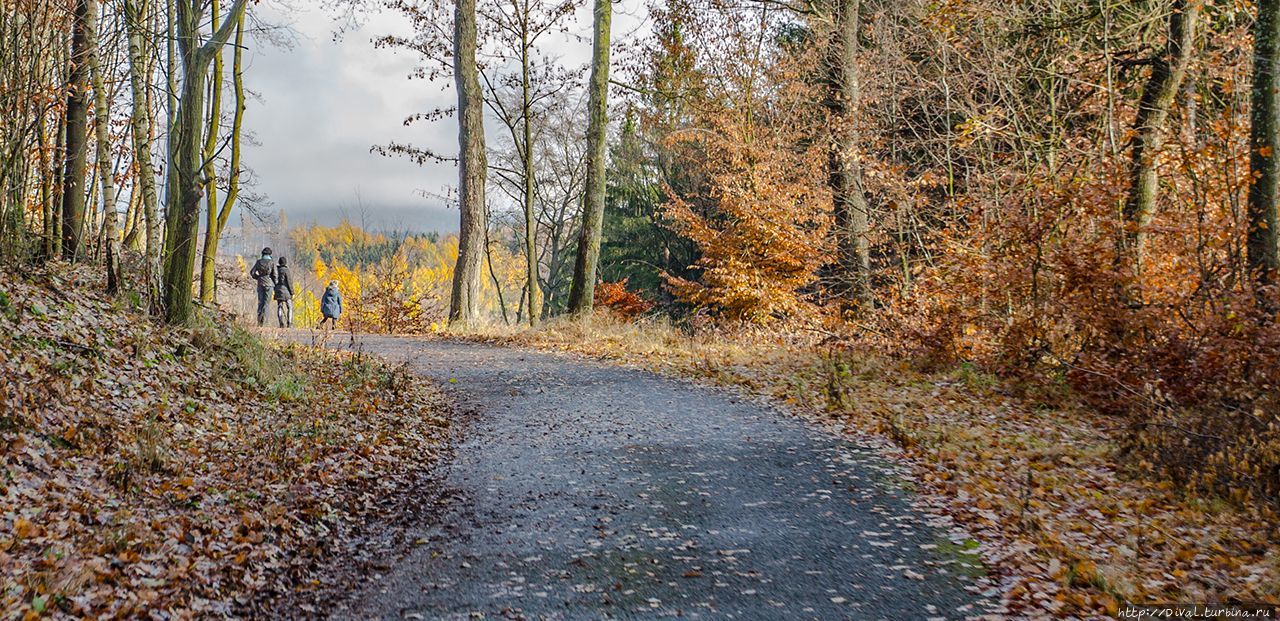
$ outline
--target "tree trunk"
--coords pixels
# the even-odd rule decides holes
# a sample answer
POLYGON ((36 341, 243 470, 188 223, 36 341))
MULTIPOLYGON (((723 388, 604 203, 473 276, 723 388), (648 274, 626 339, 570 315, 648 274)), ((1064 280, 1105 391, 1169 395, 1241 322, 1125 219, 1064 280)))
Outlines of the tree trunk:
POLYGON ((537 232, 537 224, 534 211, 534 198, 535 186, 533 157, 530 58, 530 49, 528 31, 528 10, 521 17, 522 109, 522 133, 523 143, 520 148, 523 167, 523 206, 526 229, 526 281, 528 305, 528 322, 531 327, 537 325, 541 316, 541 299, 538 279, 537 232))
POLYGON ((485 236, 485 249, 487 262, 490 276, 494 285, 499 304, 500 311, 505 325, 510 325, 510 321, 508 315, 501 283, 497 277, 493 261, 491 243, 489 239, 487 226, 486 225, 485 236))
POLYGON ((611 0, 594 0, 593 55, 589 86, 586 175, 584 193, 582 223, 580 230, 578 249, 568 302, 568 311, 572 316, 579 317, 590 313, 592 309, 602 238, 603 219, 605 207, 606 169, 607 107, 611 33, 611 0))
POLYGON ((1248 264, 1254 276, 1257 299, 1261 308, 1270 314, 1275 312, 1276 294, 1271 289, 1276 283, 1276 273, 1280 266, 1277 245, 1277 202, 1280 198, 1280 117, 1280 103, 1277 99, 1280 86, 1280 0, 1258 0, 1254 34, 1255 47, 1253 72, 1250 165, 1253 174, 1248 196, 1248 215, 1247 254, 1248 264))
POLYGON ((143 47, 146 33, 146 19, 141 0, 125 0, 125 18, 128 37, 128 46, 132 100, 131 130, 133 141, 135 163, 137 167, 137 182, 141 191, 142 210, 145 217, 145 227, 146 279, 150 289, 155 289, 160 266, 160 237, 157 204, 156 173, 152 160, 150 99, 148 95, 148 83, 151 75, 150 66, 143 47))
MULTIPOLYGON (((141 252, 143 249, 139 242, 139 232, 141 224, 141 193, 136 183, 131 189, 123 222, 123 229, 122 248, 128 249, 135 252, 141 252)), ((133 171, 136 180, 136 167, 133 171)))
POLYGON ((196 240, 199 226, 199 203, 203 186, 198 177, 200 170, 200 141, 205 75, 203 68, 193 70, 194 61, 184 61, 185 68, 181 93, 172 129, 174 133, 167 179, 166 229, 163 284, 166 319, 172 323, 183 323, 190 317, 196 240))
POLYGON ((86 194, 84 186, 86 174, 89 59, 89 0, 76 0, 73 21, 72 55, 70 59, 71 69, 69 76, 65 124, 66 140, 66 156, 64 165, 61 228, 62 254, 65 259, 75 261, 81 255, 86 194))
POLYGON ((454 69, 458 100, 459 130, 459 196, 460 216, 459 247, 451 294, 450 323, 464 326, 478 319, 480 311, 481 269, 485 231, 485 183, 487 172, 487 159, 484 136, 482 95, 476 58, 477 38, 476 0, 455 0, 454 69))
MULTIPOLYGON (((226 220, 221 211, 230 209, 230 201, 224 202, 220 210, 217 195, 217 182, 214 158, 217 148, 217 137, 220 126, 222 84, 223 80, 223 62, 220 50, 214 57, 208 132, 205 143, 206 215, 206 226, 202 252, 200 286, 200 300, 204 303, 212 303, 216 296, 216 256, 223 225, 226 220)), ((232 130, 232 166, 230 174, 236 176, 238 164, 239 146, 238 124, 242 118, 243 102, 242 76, 240 64, 243 27, 242 23, 237 25, 236 43, 233 64, 237 108, 234 114, 236 125, 232 130)), ((216 24, 219 8, 217 0, 211 2, 212 21, 216 24)))
MULTIPOLYGON (((237 26, 233 59, 233 84, 236 108, 233 114, 228 175, 228 190, 217 213, 217 217, 212 222, 213 234, 206 234, 205 255, 216 259, 219 242, 228 222, 230 214, 238 199, 241 174, 242 137, 243 117, 246 105, 246 100, 243 79, 243 55, 244 15, 242 12, 237 26)), ((208 278, 213 281, 214 294, 216 298, 216 280, 213 274, 213 265, 210 263, 208 278)))
POLYGON ((1171 8, 1168 26, 1169 32, 1164 52, 1153 61, 1150 75, 1144 88, 1134 126, 1130 187, 1123 210, 1124 227, 1120 254, 1122 263, 1131 273, 1135 287, 1124 295, 1128 303, 1140 302, 1143 258, 1148 226, 1155 213, 1158 184, 1156 161, 1164 142, 1169 112, 1182 86, 1194 47, 1195 31, 1203 0, 1176 0, 1171 8))
MULTIPOLYGON (((158 9, 156 18, 162 21, 164 35, 163 39, 166 43, 163 74, 166 82, 164 105, 164 139, 163 170, 164 184, 160 200, 161 204, 155 226, 162 227, 159 238, 160 246, 159 270, 156 277, 158 289, 152 293, 159 294, 152 302, 154 308, 164 313, 164 269, 165 253, 168 246, 167 236, 171 187, 169 181, 172 164, 174 160, 174 142, 179 90, 179 54, 177 42, 177 0, 155 0, 164 3, 163 16, 158 9)), ((153 121, 152 140, 158 139, 159 124, 153 121)), ((158 103, 151 109, 157 111, 160 107, 158 103)), ((159 22, 155 32, 161 32, 159 22)))
POLYGON ((857 117, 860 95, 860 86, 857 65, 860 0, 833 0, 830 11, 833 28, 828 54, 828 92, 826 104, 831 114, 834 134, 829 159, 829 184, 832 189, 837 256, 838 288, 844 291, 865 310, 873 304, 869 280, 870 266, 868 235, 869 231, 869 206, 864 190, 861 167, 857 155, 859 138, 857 117))
POLYGON ((97 0, 86 0, 87 40, 94 98, 94 112, 96 143, 95 157, 97 162, 101 186, 100 195, 102 199, 103 227, 102 237, 106 275, 106 290, 108 294, 115 294, 120 286, 116 260, 117 252, 116 242, 117 230, 116 194, 110 155, 109 113, 108 100, 98 47, 97 26, 97 0))
POLYGON ((171 323, 184 323, 192 312, 192 289, 199 224, 201 194, 205 184, 202 178, 202 126, 204 107, 203 99, 208 68, 216 52, 228 40, 244 9, 246 0, 237 0, 230 13, 207 42, 197 46, 201 16, 198 0, 177 0, 178 46, 181 52, 183 82, 172 130, 174 134, 167 182, 166 201, 167 214, 163 282, 163 297, 166 319, 171 323))
MULTIPOLYGON (((218 201, 217 172, 215 166, 215 159, 220 123, 224 70, 222 54, 220 50, 214 53, 210 83, 207 93, 209 99, 207 121, 202 159, 204 167, 201 175, 204 181, 205 221, 205 231, 201 259, 199 299, 203 303, 211 303, 214 298, 214 274, 216 242, 211 241, 215 238, 218 201)), ((210 0, 211 27, 216 27, 220 9, 219 0, 210 0)))
POLYGON ((67 126, 65 112, 58 118, 54 156, 55 162, 52 166, 56 169, 53 173, 56 178, 53 189, 54 193, 52 205, 52 220, 50 224, 50 236, 47 241, 48 247, 47 257, 54 258, 61 256, 62 250, 61 222, 65 191, 65 168, 63 164, 66 158, 66 132, 67 126))
POLYGON ((45 122, 45 115, 41 114, 37 120, 37 127, 40 175, 40 197, 42 220, 42 253, 45 258, 53 257, 52 240, 55 234, 54 226, 55 222, 54 211, 55 207, 52 184, 55 175, 51 169, 51 160, 47 144, 48 140, 47 129, 45 122))

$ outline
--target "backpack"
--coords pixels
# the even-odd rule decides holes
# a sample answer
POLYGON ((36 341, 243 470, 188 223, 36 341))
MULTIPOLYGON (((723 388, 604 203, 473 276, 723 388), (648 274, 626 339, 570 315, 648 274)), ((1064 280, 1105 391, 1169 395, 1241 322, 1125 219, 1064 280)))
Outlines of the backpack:
POLYGON ((259 258, 250 271, 250 277, 255 280, 259 287, 270 287, 274 285, 273 268, 273 261, 266 258, 259 258))

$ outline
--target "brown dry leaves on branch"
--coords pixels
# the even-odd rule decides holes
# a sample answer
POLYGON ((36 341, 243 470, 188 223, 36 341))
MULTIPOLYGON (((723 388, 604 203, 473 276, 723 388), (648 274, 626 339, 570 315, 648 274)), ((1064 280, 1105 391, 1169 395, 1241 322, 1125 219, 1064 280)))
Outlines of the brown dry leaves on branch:
POLYGON ((703 214, 694 204, 673 195, 662 211, 675 231, 694 242, 701 253, 694 266, 701 271, 697 280, 666 276, 670 289, 679 299, 694 306, 712 309, 724 317, 764 324, 775 317, 792 315, 805 306, 804 288, 812 284, 827 255, 831 205, 830 193, 820 184, 823 160, 816 146, 799 152, 779 136, 751 136, 751 129, 723 119, 718 124, 719 135, 704 140, 702 156, 709 167, 714 217, 703 214))
POLYGON ((434 459, 446 425, 444 401, 434 389, 370 360, 297 348, 271 349, 237 328, 207 320, 196 328, 165 329, 127 306, 84 291, 100 289, 96 273, 56 268, 31 280, 0 274, 0 363, 5 379, 0 396, 0 454, 4 471, 0 486, 0 617, 17 619, 59 613, 98 618, 134 618, 161 611, 168 619, 237 615, 308 576, 316 560, 351 531, 358 521, 393 506, 394 492, 408 486, 434 459))
POLYGON ((617 282, 602 282, 597 285, 593 294, 594 304, 613 313, 623 320, 632 320, 652 310, 654 304, 637 293, 627 289, 627 278, 617 282))
POLYGON ((580 353, 648 368, 664 374, 701 378, 765 395, 851 435, 873 432, 892 440, 902 459, 914 467, 923 502, 963 523, 981 543, 982 558, 1002 580, 1004 614, 1030 618, 1097 617, 1113 613, 1122 602, 1142 603, 1211 601, 1280 602, 1280 535, 1277 518, 1264 507, 1250 508, 1195 497, 1172 485, 1124 472, 1114 454, 1124 435, 1100 415, 1071 405, 1047 406, 967 367, 927 374, 866 352, 826 350, 815 346, 813 337, 780 337, 778 331, 691 335, 657 324, 618 323, 599 316, 591 323, 552 323, 540 330, 489 339, 520 345, 580 353))

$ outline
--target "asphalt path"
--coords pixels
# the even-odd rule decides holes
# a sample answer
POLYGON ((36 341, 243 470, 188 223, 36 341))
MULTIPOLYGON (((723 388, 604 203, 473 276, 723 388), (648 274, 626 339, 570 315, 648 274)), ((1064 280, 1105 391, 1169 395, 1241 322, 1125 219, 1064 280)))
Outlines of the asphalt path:
MULTIPOLYGON (((355 347, 411 366, 418 374, 443 384, 471 420, 439 475, 448 495, 439 512, 413 527, 415 546, 383 571, 369 573, 329 616, 338 619, 876 619, 909 620, 958 619, 980 615, 985 606, 975 587, 982 568, 945 524, 912 507, 913 496, 893 465, 871 450, 769 406, 729 392, 614 365, 555 354, 429 339, 365 336, 355 347)), ((330 346, 348 348, 352 342, 341 336, 330 346)))

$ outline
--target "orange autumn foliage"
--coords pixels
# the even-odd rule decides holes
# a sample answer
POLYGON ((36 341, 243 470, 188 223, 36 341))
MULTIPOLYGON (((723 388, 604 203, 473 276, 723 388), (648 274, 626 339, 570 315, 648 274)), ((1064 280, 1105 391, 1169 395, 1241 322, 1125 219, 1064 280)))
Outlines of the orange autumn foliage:
POLYGON ((697 247, 689 273, 666 279, 677 300, 722 321, 780 326, 779 318, 819 324, 849 346, 868 347, 933 368, 962 364, 1013 379, 1033 400, 1082 403, 1116 419, 1113 426, 1128 463, 1188 488, 1247 503, 1280 505, 1280 323, 1259 299, 1280 307, 1276 291, 1255 287, 1246 253, 1249 158, 1252 2, 1214 4, 1193 57, 1188 88, 1170 107, 1161 148, 1152 156, 1160 184, 1148 223, 1121 218, 1131 188, 1134 126, 1152 71, 1147 63, 1124 65, 1129 50, 1163 50, 1169 13, 1164 7, 1136 5, 1083 19, 1071 3, 956 0, 939 4, 913 0, 866 12, 854 61, 859 90, 853 122, 868 212, 866 277, 873 300, 857 300, 856 322, 817 303, 840 297, 835 255, 824 176, 835 121, 819 113, 832 66, 825 55, 831 24, 715 4, 696 14, 672 10, 681 20, 652 39, 645 78, 676 97, 642 100, 642 118, 660 123, 655 168, 664 171, 666 225, 697 247), (1141 269, 1119 256, 1118 245, 1140 225, 1145 239, 1141 269))
POLYGON ((821 182, 819 169, 806 161, 822 161, 816 152, 790 153, 781 142, 781 136, 750 136, 751 129, 730 121, 722 121, 718 135, 702 141, 709 175, 711 214, 701 214, 685 199, 674 195, 664 207, 664 215, 671 220, 674 229, 697 245, 702 255, 694 265, 701 271, 697 280, 670 277, 668 281, 675 294, 686 303, 709 308, 729 319, 759 322, 796 313, 807 305, 801 290, 816 280, 818 268, 825 262, 830 214, 830 195, 821 182))
POLYGON ((727 320, 763 323, 813 310, 809 297, 819 269, 829 261, 832 200, 827 184, 826 144, 821 138, 826 118, 811 72, 817 48, 787 44, 765 53, 756 43, 778 26, 767 17, 750 13, 724 24, 698 51, 703 66, 689 71, 719 78, 688 80, 699 87, 690 128, 680 128, 668 135, 665 147, 696 181, 680 188, 666 187, 668 199, 659 210, 670 229, 691 241, 698 250, 692 277, 664 276, 672 293, 683 302, 727 320))
POLYGON ((650 311, 655 305, 640 295, 626 289, 627 279, 616 282, 603 282, 598 284, 594 293, 594 302, 595 306, 609 309, 613 314, 625 320, 631 320, 650 311))

